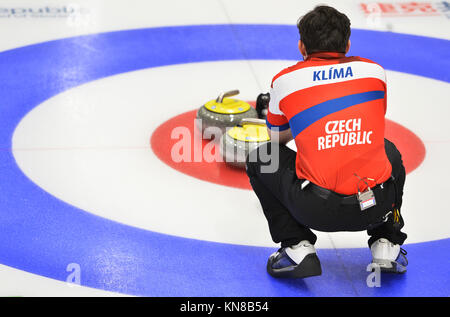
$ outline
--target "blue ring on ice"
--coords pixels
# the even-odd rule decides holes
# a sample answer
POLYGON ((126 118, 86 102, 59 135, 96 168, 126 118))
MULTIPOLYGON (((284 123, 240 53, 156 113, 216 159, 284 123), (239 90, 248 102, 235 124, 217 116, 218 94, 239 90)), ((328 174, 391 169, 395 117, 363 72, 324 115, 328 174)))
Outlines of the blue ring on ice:
MULTIPOLYGON (((370 252, 366 249, 326 249, 318 251, 323 265, 324 275, 304 280, 275 280, 265 272, 265 263, 269 254, 274 250, 270 248, 216 243, 167 235, 131 227, 85 212, 54 197, 29 180, 17 166, 11 150, 11 140, 15 127, 28 112, 46 100, 69 89, 94 80, 140 69, 195 62, 252 59, 300 59, 297 49, 298 34, 295 27, 283 25, 200 25, 139 29, 88 35, 46 42, 5 51, 0 53, 0 201, 0 263, 35 274, 63 281, 67 278, 66 266, 70 263, 78 263, 81 268, 81 281, 84 286, 129 294, 152 296, 331 296, 335 295, 392 296, 449 296, 450 287, 443 277, 450 274, 448 264, 450 239, 407 245, 411 264, 407 275, 383 277, 381 288, 367 288, 366 283, 366 267, 370 260, 370 252)), ((351 55, 360 55, 374 60, 388 69, 450 82, 450 46, 447 40, 411 35, 354 29, 352 35, 351 55)))

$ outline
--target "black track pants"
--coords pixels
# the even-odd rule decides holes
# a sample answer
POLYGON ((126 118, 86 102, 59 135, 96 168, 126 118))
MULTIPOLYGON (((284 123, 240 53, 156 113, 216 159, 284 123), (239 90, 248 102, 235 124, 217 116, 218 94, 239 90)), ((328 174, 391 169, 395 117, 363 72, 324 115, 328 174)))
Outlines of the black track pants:
MULTIPOLYGON (((282 247, 293 245, 303 240, 308 240, 314 244, 318 238, 310 229, 327 232, 348 231, 360 231, 367 230, 370 237, 369 246, 379 238, 385 238, 396 244, 403 244, 406 238, 406 234, 394 228, 393 217, 389 216, 384 223, 383 218, 392 209, 392 205, 397 198, 397 206, 401 206, 405 176, 405 171, 400 153, 392 142, 385 140, 386 153, 392 166, 392 174, 395 179, 395 183, 389 182, 377 198, 377 205, 364 211, 360 210, 359 205, 331 204, 311 191, 309 185, 302 191, 301 186, 303 181, 297 178, 295 168, 296 152, 283 145, 274 145, 270 142, 263 145, 249 155, 246 166, 251 185, 259 200, 268 223, 272 238, 275 243, 281 243, 282 247), (273 156, 272 150, 279 152, 279 161, 278 168, 271 172, 264 171, 263 166, 267 167, 273 163, 267 159, 273 156)), ((400 228, 404 226, 403 220, 400 216, 400 228)))

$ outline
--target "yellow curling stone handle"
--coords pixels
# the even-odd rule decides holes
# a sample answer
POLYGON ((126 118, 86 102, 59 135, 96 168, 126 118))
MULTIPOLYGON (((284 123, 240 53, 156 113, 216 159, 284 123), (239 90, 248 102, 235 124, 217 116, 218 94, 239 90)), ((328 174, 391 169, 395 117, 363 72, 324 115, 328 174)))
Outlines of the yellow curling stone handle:
POLYGON ((225 97, 230 97, 239 94, 239 90, 234 90, 222 93, 214 100, 209 101, 204 105, 207 110, 221 114, 239 114, 248 111, 251 107, 249 104, 241 100, 228 98, 225 97))

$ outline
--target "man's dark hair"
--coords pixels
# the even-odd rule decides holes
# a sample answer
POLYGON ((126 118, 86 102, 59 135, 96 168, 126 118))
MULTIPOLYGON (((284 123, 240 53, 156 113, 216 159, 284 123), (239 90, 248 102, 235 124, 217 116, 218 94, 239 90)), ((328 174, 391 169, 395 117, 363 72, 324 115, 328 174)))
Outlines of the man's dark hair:
POLYGON ((297 23, 301 40, 304 44, 308 54, 327 51, 334 52, 340 52, 345 53, 346 48, 350 35, 350 21, 346 15, 329 6, 317 6, 311 11, 299 19, 297 23))

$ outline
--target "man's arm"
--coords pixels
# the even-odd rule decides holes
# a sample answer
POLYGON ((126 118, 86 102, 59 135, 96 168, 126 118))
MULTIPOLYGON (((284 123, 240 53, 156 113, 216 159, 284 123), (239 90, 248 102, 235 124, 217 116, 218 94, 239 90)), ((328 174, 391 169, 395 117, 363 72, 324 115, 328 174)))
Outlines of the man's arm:
POLYGON ((268 129, 268 133, 272 141, 281 144, 285 144, 293 139, 290 127, 289 126, 289 121, 281 110, 279 104, 279 102, 276 97, 276 93, 271 86, 270 99, 268 109, 266 121, 268 129))
POLYGON ((276 142, 280 144, 285 144, 292 140, 293 138, 290 128, 286 130, 280 131, 273 130, 269 128, 268 127, 268 132, 272 142, 276 142))

